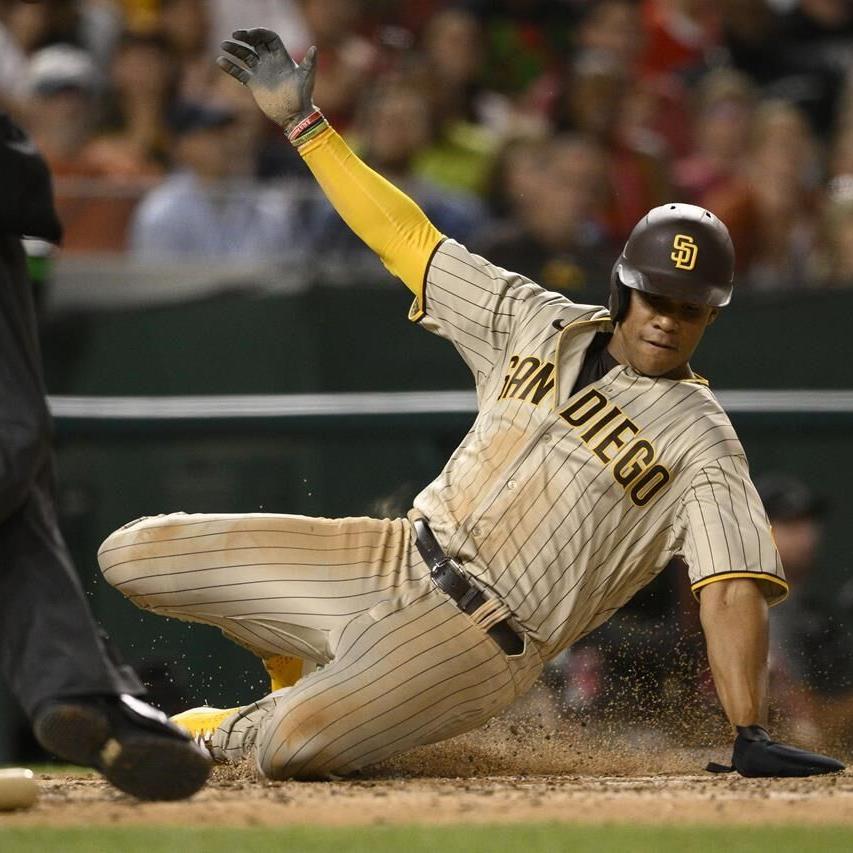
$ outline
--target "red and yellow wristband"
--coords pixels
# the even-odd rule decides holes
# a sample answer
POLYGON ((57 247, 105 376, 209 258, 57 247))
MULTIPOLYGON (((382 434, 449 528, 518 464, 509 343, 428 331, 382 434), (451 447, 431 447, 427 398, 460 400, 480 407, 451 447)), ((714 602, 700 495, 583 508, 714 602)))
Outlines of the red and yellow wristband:
POLYGON ((291 129, 286 134, 288 139, 297 149, 312 139, 328 126, 328 122, 322 113, 317 108, 307 116, 301 120, 291 129))

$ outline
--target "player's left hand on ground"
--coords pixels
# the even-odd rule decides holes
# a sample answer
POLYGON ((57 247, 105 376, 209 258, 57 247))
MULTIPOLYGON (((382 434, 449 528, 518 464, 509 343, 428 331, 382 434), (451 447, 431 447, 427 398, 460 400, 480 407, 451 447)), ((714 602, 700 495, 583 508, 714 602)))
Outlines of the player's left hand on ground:
POLYGON ((287 130, 315 109, 312 100, 317 49, 311 46, 301 64, 294 62, 280 38, 275 32, 264 28, 233 31, 233 39, 224 40, 221 45, 224 55, 218 57, 216 61, 219 67, 250 89, 258 105, 267 116, 287 130))
POLYGON ((709 763, 707 769, 713 772, 730 772, 735 770, 745 777, 798 777, 816 775, 845 770, 845 765, 834 758, 773 741, 767 731, 760 726, 737 726, 738 735, 735 740, 731 768, 709 763))

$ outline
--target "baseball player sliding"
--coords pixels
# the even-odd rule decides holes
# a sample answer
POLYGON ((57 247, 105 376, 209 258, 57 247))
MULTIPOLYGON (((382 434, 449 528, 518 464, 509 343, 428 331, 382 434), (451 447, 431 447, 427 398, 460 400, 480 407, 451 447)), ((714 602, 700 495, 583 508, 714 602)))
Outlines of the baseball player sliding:
POLYGON ((719 699, 736 732, 732 764, 743 776, 806 775, 844 769, 837 760, 773 742, 767 732, 767 607, 783 599, 788 586, 736 432, 704 380, 692 373, 688 363, 706 328, 731 297, 734 255, 727 229, 709 211, 677 203, 654 209, 636 226, 613 270, 609 309, 578 304, 492 264, 439 233, 412 201, 359 160, 312 103, 315 49, 297 66, 276 34, 261 28, 238 31, 224 44, 219 66, 249 88, 263 112, 282 127, 341 216, 415 295, 409 318, 451 342, 472 371, 480 408, 474 424, 437 479, 420 493, 406 519, 318 518, 278 514, 172 514, 138 520, 109 535, 98 554, 105 578, 139 606, 164 615, 214 625, 267 661, 277 689, 244 708, 189 710, 175 720, 203 741, 217 760, 236 761, 255 751, 260 769, 268 778, 313 778, 348 773, 408 749, 469 731, 505 708, 533 684, 545 662, 599 625, 663 568, 673 555, 682 555, 689 568, 719 699), (294 656, 321 667, 297 680, 276 667, 294 656))

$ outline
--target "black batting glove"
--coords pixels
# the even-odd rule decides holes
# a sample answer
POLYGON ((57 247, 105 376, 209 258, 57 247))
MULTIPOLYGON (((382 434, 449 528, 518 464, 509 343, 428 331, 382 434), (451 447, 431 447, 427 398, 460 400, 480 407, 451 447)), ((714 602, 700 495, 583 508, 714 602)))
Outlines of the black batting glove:
POLYGON ((729 772, 736 771, 745 777, 802 777, 840 771, 845 769, 845 765, 836 759, 771 740, 767 731, 761 726, 737 726, 737 736, 734 743, 731 768, 711 763, 706 769, 712 772, 729 772))
POLYGON ((217 65, 249 89, 261 110, 287 132, 316 109, 312 100, 317 49, 311 46, 301 64, 296 65, 276 32, 263 28, 233 31, 233 38, 220 43, 224 53, 216 59, 217 65))

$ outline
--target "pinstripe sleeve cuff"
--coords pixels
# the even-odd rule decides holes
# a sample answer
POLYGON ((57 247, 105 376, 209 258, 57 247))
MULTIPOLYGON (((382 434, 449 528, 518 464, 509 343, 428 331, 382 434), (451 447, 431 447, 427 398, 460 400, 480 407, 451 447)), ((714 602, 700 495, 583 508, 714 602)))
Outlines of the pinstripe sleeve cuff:
POLYGON ((761 582, 760 586, 771 607, 782 602, 787 598, 789 590, 788 583, 782 578, 768 573, 740 571, 732 571, 718 573, 702 579, 691 585, 691 590, 695 599, 699 600, 698 592, 704 587, 712 583, 719 581, 743 578, 751 578, 761 582))

